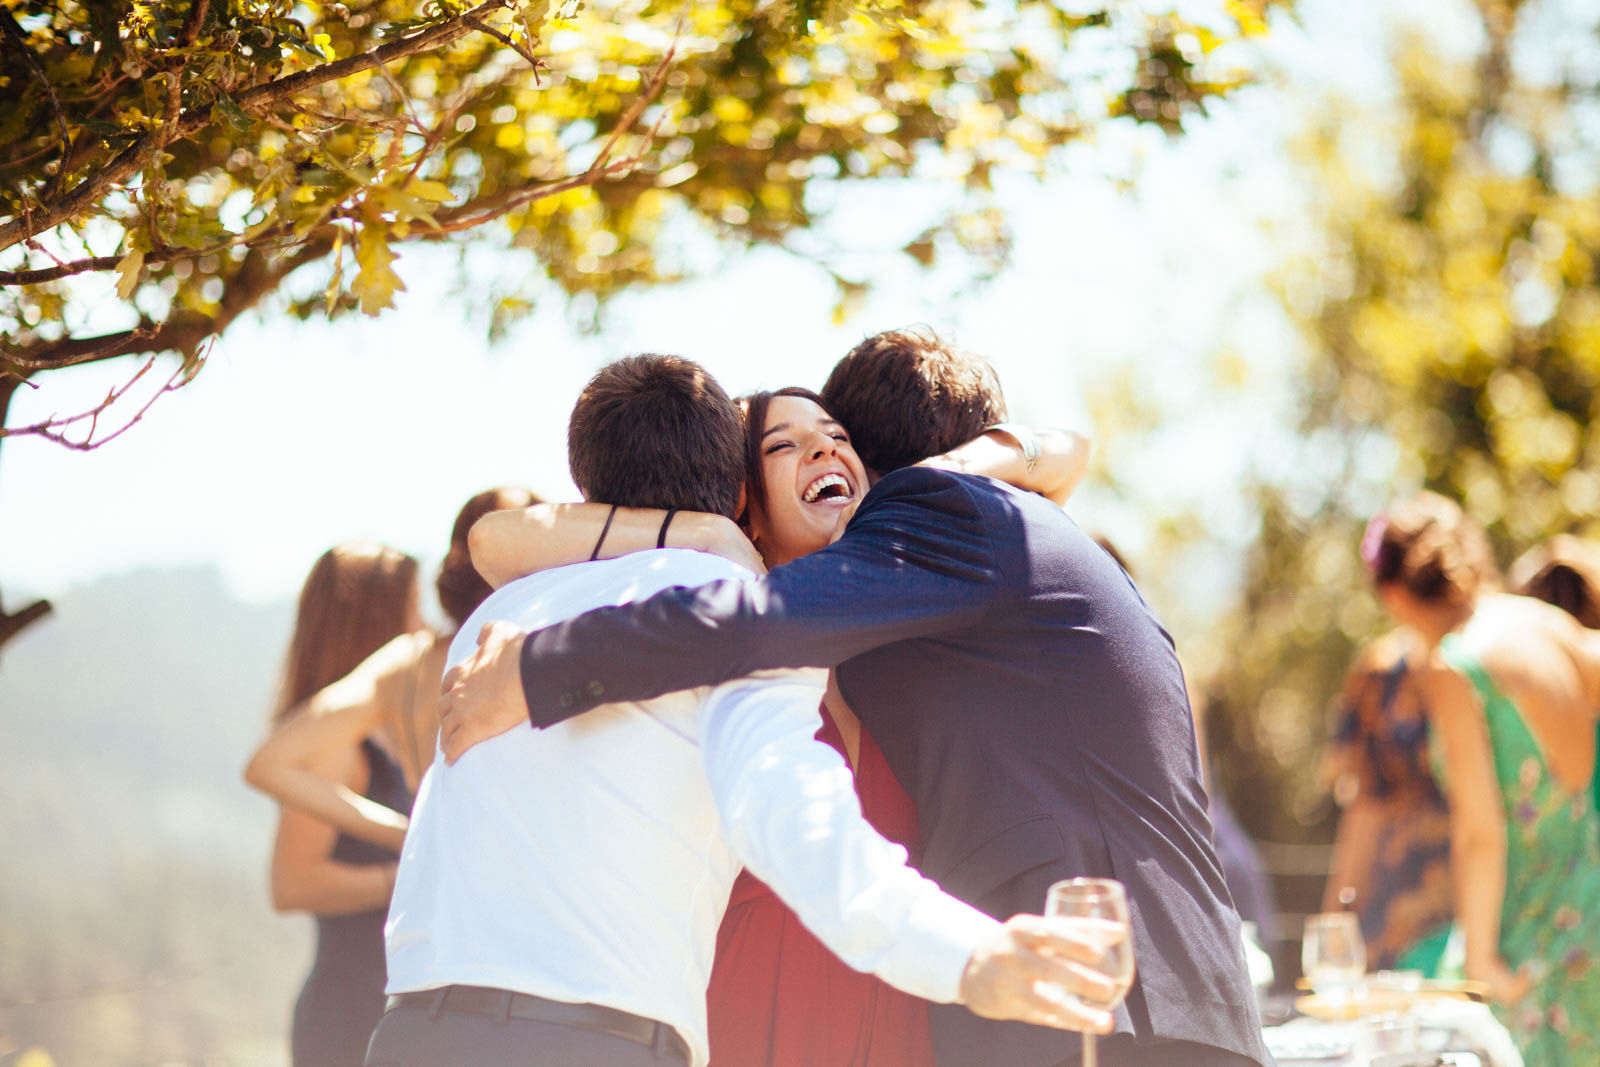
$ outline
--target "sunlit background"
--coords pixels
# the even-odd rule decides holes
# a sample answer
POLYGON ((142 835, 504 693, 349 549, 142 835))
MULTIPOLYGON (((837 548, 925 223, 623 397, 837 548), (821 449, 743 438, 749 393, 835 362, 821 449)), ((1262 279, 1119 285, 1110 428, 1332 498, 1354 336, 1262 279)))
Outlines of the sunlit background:
MULTIPOLYGON (((805 251, 737 250, 686 230, 680 254, 697 269, 691 281, 624 293, 598 310, 548 288, 531 314, 490 344, 480 296, 507 265, 497 253, 405 247, 396 268, 407 287, 394 310, 376 319, 288 321, 268 308, 229 329, 193 385, 161 398, 129 433, 88 454, 21 436, 0 449, 0 585, 7 607, 49 596, 56 610, 0 651, 0 824, 9 852, 0 876, 0 1064, 39 1046, 63 1063, 285 1063, 289 1006, 308 959, 310 920, 272 916, 265 897, 273 809, 237 778, 273 699, 294 597, 311 561, 338 540, 381 539, 437 565, 457 506, 488 485, 525 485, 553 500, 574 496, 564 460, 565 418, 580 385, 602 363, 630 351, 680 352, 703 362, 730 390, 820 384, 832 363, 867 332, 921 322, 995 361, 1018 421, 1084 428, 1097 441, 1093 473, 1069 510, 1122 546, 1210 702, 1218 776, 1276 872, 1285 911, 1314 911, 1331 810, 1313 771, 1330 701, 1353 648, 1380 626, 1355 567, 1358 520, 1396 489, 1430 483, 1464 498, 1508 555, 1548 533, 1585 525, 1600 508, 1587 415, 1600 362, 1600 209, 1594 205, 1600 69, 1594 2, 1493 3, 1305 1, 1233 57, 1258 79, 1170 138, 1156 127, 1114 122, 1057 155, 1046 179, 996 175, 1015 232, 1009 262, 990 278, 959 257, 923 271, 899 251, 947 207, 938 177, 815 186, 831 268, 871 287, 847 291, 805 251)), ((63 371, 13 399, 9 426, 91 407, 130 373, 122 362, 63 371)))

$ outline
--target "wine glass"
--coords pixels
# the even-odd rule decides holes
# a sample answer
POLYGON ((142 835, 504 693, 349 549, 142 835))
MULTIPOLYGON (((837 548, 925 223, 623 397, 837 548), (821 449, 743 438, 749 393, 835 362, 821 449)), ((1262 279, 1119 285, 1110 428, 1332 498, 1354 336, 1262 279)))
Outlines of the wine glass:
POLYGON ((1334 1002, 1342 1001, 1351 995, 1365 973, 1366 953, 1357 915, 1349 912, 1312 914, 1306 918, 1302 947, 1302 970, 1317 995, 1334 1002))
MULTIPOLYGON (((1093 1003, 1093 1007, 1110 1010, 1122 1001, 1131 986, 1135 969, 1134 951, 1128 927, 1129 915, 1124 886, 1116 880, 1095 878, 1073 878, 1053 884, 1048 888, 1045 915, 1055 917, 1076 917, 1102 920, 1107 933, 1101 959, 1093 966, 1116 984, 1108 1000, 1093 1003)), ((1083 1037, 1082 1067, 1097 1067, 1096 1035, 1084 1032, 1083 1037)))

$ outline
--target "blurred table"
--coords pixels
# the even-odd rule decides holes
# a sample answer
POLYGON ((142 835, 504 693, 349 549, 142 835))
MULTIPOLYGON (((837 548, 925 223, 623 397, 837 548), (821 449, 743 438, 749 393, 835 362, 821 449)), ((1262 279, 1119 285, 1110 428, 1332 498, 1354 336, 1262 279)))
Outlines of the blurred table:
POLYGON ((1386 1053, 1374 1051, 1374 1045, 1380 1043, 1372 1025, 1374 1020, 1328 1021, 1302 1016, 1264 1030, 1267 1045, 1281 1067, 1423 1067, 1441 1062, 1457 1067, 1523 1067, 1523 1061, 1506 1029, 1494 1018, 1487 1005, 1464 1000, 1434 999, 1418 1001, 1403 1017, 1416 1023, 1416 1053, 1386 1053))

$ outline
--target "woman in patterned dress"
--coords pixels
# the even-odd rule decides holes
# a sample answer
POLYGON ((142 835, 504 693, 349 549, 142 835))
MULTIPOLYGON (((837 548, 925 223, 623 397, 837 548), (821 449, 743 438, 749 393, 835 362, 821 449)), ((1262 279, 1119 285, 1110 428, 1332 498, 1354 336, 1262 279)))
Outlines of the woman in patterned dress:
POLYGON ((1341 814, 1322 910, 1336 911, 1352 900, 1368 951, 1369 965, 1375 969, 1414 968, 1433 976, 1447 939, 1453 911, 1449 848, 1450 832, 1449 810, 1429 766, 1429 725, 1416 670, 1426 655, 1418 637, 1401 627, 1365 646, 1347 675, 1339 701, 1339 720, 1325 766, 1341 814))
POLYGON ((1590 784, 1596 759, 1595 720, 1600 703, 1600 635, 1544 602, 1497 592, 1485 535, 1454 503, 1425 492, 1374 519, 1361 546, 1380 599, 1391 615, 1418 635, 1427 654, 1418 675, 1432 725, 1435 766, 1449 800, 1457 919, 1465 937, 1465 976, 1487 983, 1498 1015, 1514 1035, 1528 1067, 1600 1064, 1600 837, 1590 784))

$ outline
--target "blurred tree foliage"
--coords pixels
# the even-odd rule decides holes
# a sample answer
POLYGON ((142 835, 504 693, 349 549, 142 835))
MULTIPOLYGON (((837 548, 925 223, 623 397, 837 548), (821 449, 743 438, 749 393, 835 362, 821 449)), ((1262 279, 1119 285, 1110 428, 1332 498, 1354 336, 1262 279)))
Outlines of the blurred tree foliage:
POLYGON ((1285 467, 1255 486, 1262 527, 1250 557, 1244 599, 1224 644, 1233 652, 1216 679, 1213 748, 1222 754, 1225 782, 1280 799, 1245 810, 1246 821, 1264 837, 1291 842, 1332 829, 1316 763, 1328 731, 1328 707, 1358 646, 1385 626, 1357 554, 1363 522, 1391 496, 1422 485, 1456 498, 1491 531, 1503 564, 1530 544, 1559 531, 1593 532, 1600 507, 1600 435, 1592 431, 1600 369, 1600 205, 1597 183, 1600 38, 1594 25, 1563 25, 1558 6, 1479 1, 1484 46, 1473 62, 1453 62, 1418 38, 1396 52, 1397 106, 1388 138, 1376 136, 1372 122, 1337 113, 1308 138, 1304 155, 1322 236, 1316 252, 1282 276, 1283 300, 1307 339, 1300 412, 1301 450, 1285 467))
MULTIPOLYGON (((624 287, 678 277, 683 220, 732 242, 781 242, 817 221, 805 195, 809 182, 915 175, 941 176, 968 193, 950 217, 909 243, 905 252, 927 264, 941 251, 962 250, 994 265, 1007 251, 1007 218, 987 190, 996 167, 1042 173, 1053 150, 1117 116, 1172 132, 1243 78, 1213 57, 1221 44, 1264 32, 1266 0, 1225 0, 1210 27, 1133 5, 971 0, 720 0, 712 5, 650 0, 172 0, 0 0, 0 384, 0 414, 17 383, 64 365, 125 355, 178 351, 191 373, 206 340, 280 288, 291 314, 380 312, 403 284, 394 267, 398 244, 475 231, 510 250, 503 287, 487 295, 496 329, 529 308, 539 283, 600 300, 624 287), (312 268, 311 284, 284 284, 300 267, 312 268)), ((36 432, 80 448, 100 412, 6 432, 36 432)))

